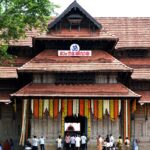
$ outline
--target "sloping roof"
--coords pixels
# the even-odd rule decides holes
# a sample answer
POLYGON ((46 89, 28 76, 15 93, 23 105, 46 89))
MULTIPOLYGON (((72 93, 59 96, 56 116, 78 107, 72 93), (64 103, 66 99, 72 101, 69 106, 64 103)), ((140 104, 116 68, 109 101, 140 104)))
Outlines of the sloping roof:
POLYGON ((55 20, 48 25, 48 29, 52 28, 55 24, 56 24, 67 14, 74 8, 77 9, 77 8, 92 22, 93 22, 96 27, 100 29, 102 28, 101 24, 98 22, 87 12, 75 1, 73 2, 66 8, 62 14, 58 16, 55 20))
POLYGON ((86 72, 95 71, 100 71, 104 72, 111 71, 131 71, 133 70, 122 63, 106 52, 105 51, 97 50, 93 50, 92 52, 92 56, 84 57, 67 57, 63 56, 59 57, 57 53, 57 50, 44 50, 39 54, 28 62, 19 68, 18 67, 18 71, 25 72, 62 72, 60 71, 67 72, 72 72, 77 71, 82 72, 82 71, 86 72))
POLYGON ((148 17, 132 17, 134 18, 128 17, 100 17, 96 19, 102 24, 103 28, 111 34, 117 35, 116 36, 119 38, 119 42, 117 43, 116 48, 124 48, 137 47, 139 48, 146 47, 150 48, 150 18, 148 17))
POLYGON ((137 91, 135 92, 141 95, 141 97, 139 103, 143 104, 146 103, 150 103, 150 91, 137 91))
POLYGON ((135 68, 150 68, 150 58, 144 58, 140 57, 142 58, 123 58, 119 59, 120 61, 130 67, 135 68))
MULTIPOLYGON (((129 47, 136 48, 141 48, 146 47, 150 48, 150 18, 148 17, 137 17, 133 18, 127 17, 100 17, 95 19, 101 23, 103 27, 101 31, 100 36, 100 38, 102 33, 103 34, 106 36, 101 36, 104 37, 108 37, 109 34, 109 36, 110 38, 113 37, 118 37, 119 39, 118 44, 117 42, 116 48, 131 48, 129 47), (110 36, 110 35, 114 35, 112 36, 110 36)), ((21 39, 16 42, 11 41, 10 45, 19 46, 28 46, 32 47, 32 37, 47 38, 49 37, 45 32, 41 35, 38 31, 38 30, 33 29, 32 31, 28 31, 26 32, 27 36, 25 39, 21 39)), ((51 39, 52 37, 52 36, 50 37, 51 39)))
POLYGON ((150 68, 141 68, 137 69, 134 69, 132 74, 131 77, 132 79, 137 80, 150 80, 150 68))
POLYGON ((18 78, 17 69, 16 67, 0 67, 0 79, 9 78, 18 78))
POLYGON ((13 94, 11 94, 11 96, 22 97, 28 97, 32 96, 39 97, 135 97, 139 98, 140 96, 121 84, 96 84, 72 85, 64 85, 46 84, 38 84, 33 83, 29 84, 24 87, 17 92, 13 94))

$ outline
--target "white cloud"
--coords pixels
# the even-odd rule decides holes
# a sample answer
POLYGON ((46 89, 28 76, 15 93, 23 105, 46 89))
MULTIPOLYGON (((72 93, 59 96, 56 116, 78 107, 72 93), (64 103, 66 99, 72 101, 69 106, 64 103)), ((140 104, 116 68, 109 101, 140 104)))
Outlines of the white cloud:
MULTIPOLYGON (((77 0, 78 3, 89 13, 94 17, 150 17, 150 9, 149 0, 77 0)), ((62 11, 68 7, 74 0, 52 0, 54 3, 60 5, 60 8, 58 9, 56 9, 56 11, 58 14, 62 13, 62 11)))

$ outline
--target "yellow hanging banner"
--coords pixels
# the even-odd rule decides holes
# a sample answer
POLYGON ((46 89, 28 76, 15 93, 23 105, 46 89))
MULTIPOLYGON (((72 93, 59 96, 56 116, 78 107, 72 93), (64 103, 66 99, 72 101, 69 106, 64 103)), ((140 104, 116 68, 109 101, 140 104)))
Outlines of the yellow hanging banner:
POLYGON ((91 102, 92 101, 88 100, 88 138, 90 138, 91 134, 91 102))
POLYGON ((103 117, 103 100, 98 100, 98 119, 102 119, 103 117))
POLYGON ((62 110, 61 108, 62 112, 61 124, 61 128, 62 138, 64 135, 64 120, 65 116, 64 109, 64 100, 61 101, 62 110))
POLYGON ((50 99, 49 104, 49 114, 52 119, 53 117, 53 99, 50 99))
POLYGON ((64 114, 66 118, 67 115, 67 99, 64 99, 64 114))
POLYGON ((114 100, 110 100, 110 119, 113 120, 114 120, 114 100))
POLYGON ((39 117, 41 118, 43 115, 43 100, 41 98, 39 101, 39 117))
POLYGON ((84 104, 85 102, 85 107, 84 111, 86 111, 84 113, 87 118, 89 117, 88 112, 89 112, 88 107, 88 99, 84 100, 85 101, 84 104))

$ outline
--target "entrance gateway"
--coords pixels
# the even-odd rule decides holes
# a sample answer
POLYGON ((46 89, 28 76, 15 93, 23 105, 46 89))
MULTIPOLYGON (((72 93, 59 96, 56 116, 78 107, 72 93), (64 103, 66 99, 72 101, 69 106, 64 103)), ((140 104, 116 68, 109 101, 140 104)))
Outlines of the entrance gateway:
POLYGON ((115 58, 114 53, 115 55, 114 49, 118 40, 117 36, 112 36, 102 29, 102 25, 93 18, 75 1, 60 15, 60 16, 48 25, 48 34, 39 36, 33 38, 34 57, 22 66, 18 68, 19 75, 23 75, 22 79, 26 79, 23 84, 24 86, 11 95, 16 101, 20 101, 23 103, 22 112, 22 122, 20 142, 23 146, 26 137, 35 135, 39 136, 43 135, 48 137, 49 141, 54 144, 56 139, 60 134, 63 138, 66 132, 86 133, 91 142, 96 140, 97 137, 100 133, 104 138, 108 134, 112 133, 116 139, 120 134, 123 138, 131 136, 131 109, 132 113, 136 110, 135 105, 132 107, 134 100, 135 101, 141 97, 126 86, 133 70, 115 58), (74 43, 78 44, 72 45, 71 50, 73 51, 66 50, 74 43), (59 56, 58 51, 61 50, 59 56))
POLYGON ((87 126, 88 128, 87 118, 83 116, 77 116, 75 115, 71 117, 69 116, 65 117, 65 126, 64 124, 65 128, 65 136, 68 132, 69 135, 78 135, 76 134, 80 135, 84 135, 83 134, 87 135, 87 126))

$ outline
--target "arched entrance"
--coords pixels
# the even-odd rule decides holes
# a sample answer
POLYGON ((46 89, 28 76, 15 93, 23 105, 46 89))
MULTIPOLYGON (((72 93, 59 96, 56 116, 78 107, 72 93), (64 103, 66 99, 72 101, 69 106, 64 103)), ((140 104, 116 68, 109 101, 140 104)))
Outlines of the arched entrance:
POLYGON ((65 126, 64 124, 65 130, 65 134, 68 133, 71 135, 74 134, 81 134, 79 135, 86 134, 87 136, 87 129, 88 125, 87 122, 87 118, 83 116, 79 116, 73 115, 75 116, 69 116, 65 117, 65 122, 64 120, 65 126))

